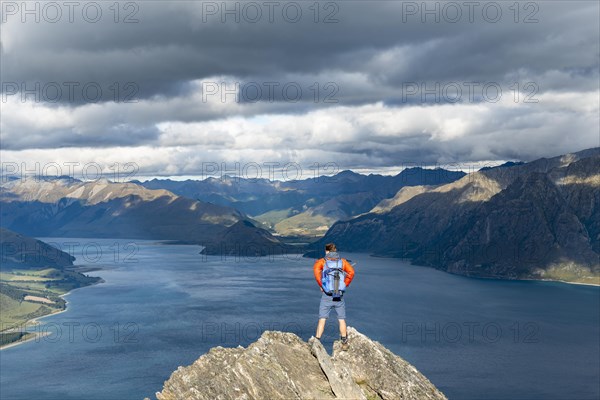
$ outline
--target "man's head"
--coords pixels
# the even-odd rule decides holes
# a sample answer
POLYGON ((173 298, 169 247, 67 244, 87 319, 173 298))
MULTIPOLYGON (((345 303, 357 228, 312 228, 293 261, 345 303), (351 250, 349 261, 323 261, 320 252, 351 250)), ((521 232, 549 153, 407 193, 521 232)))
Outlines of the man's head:
POLYGON ((326 254, 330 252, 336 252, 337 250, 336 245, 333 243, 329 243, 325 245, 325 250, 326 254))

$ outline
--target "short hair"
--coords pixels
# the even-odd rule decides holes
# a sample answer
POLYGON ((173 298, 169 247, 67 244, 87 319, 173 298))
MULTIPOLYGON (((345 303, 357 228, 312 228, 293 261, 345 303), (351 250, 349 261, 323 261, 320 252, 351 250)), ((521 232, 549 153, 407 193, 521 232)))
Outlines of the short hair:
POLYGON ((325 245, 325 250, 331 252, 336 252, 337 250, 336 245, 333 243, 329 243, 325 245))

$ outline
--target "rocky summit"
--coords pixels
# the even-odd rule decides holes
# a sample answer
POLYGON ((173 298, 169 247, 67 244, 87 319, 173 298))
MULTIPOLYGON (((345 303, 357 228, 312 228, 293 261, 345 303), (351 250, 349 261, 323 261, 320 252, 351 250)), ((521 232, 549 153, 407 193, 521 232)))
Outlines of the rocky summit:
POLYGON ((340 342, 334 343, 333 356, 329 356, 322 344, 312 337, 307 344, 295 334, 276 331, 265 331, 258 340, 247 347, 228 348, 218 347, 212 349, 189 366, 178 368, 165 383, 162 392, 155 393, 158 400, 195 400, 236 399, 240 400, 261 399, 356 399, 372 400, 412 399, 419 400, 447 399, 434 385, 413 366, 375 341, 349 327, 348 332, 350 347, 349 351, 342 351, 340 342))

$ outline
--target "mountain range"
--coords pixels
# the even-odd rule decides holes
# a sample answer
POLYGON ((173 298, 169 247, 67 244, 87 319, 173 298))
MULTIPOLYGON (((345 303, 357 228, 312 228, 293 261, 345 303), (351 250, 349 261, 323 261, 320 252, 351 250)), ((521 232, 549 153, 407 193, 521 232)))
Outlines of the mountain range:
POLYGON ((403 188, 392 198, 381 202, 372 211, 349 220, 336 222, 321 239, 317 241, 309 255, 318 255, 326 242, 335 242, 341 250, 371 253, 375 255, 407 258, 420 265, 429 265, 449 272, 471 276, 516 279, 552 279, 599 284, 600 277, 600 147, 566 155, 484 169, 445 185, 403 188))
POLYGON ((150 181, 142 184, 136 181, 122 183, 105 180, 81 181, 68 176, 56 177, 30 177, 22 179, 5 180, 0 187, 0 214, 2 226, 30 236, 95 237, 172 240, 185 243, 198 243, 205 247, 204 254, 234 254, 238 253, 260 255, 279 253, 283 251, 302 252, 300 247, 287 245, 280 240, 281 233, 302 235, 318 232, 322 235, 334 222, 354 216, 369 210, 382 199, 392 196, 401 186, 427 182, 446 182, 460 178, 465 173, 440 170, 426 170, 418 168, 404 171, 393 177, 374 175, 367 176, 348 171, 344 171, 334 176, 286 182, 225 177, 221 180, 211 178, 201 181, 150 181), (244 212, 230 206, 230 203, 243 209, 265 211, 268 216, 251 218, 244 212), (283 227, 279 231, 263 221, 271 219, 273 215, 283 216, 273 222, 283 227), (200 199, 218 200, 220 204, 200 199), (170 188, 177 189, 179 194, 173 193, 170 188))
POLYGON ((247 221, 249 225, 244 228, 245 235, 233 235, 239 241, 237 246, 227 246, 229 255, 237 249, 248 252, 250 247, 260 254, 271 252, 274 247, 288 248, 263 229, 253 225, 245 214, 230 207, 213 204, 177 195, 163 189, 151 190, 137 184, 112 182, 105 179, 84 182, 68 177, 32 177, 5 182, 0 186, 1 226, 32 236, 116 238, 173 240, 182 243, 195 243, 211 248, 205 252, 212 254, 225 248, 219 241, 232 236, 232 232, 239 229, 238 222, 247 221))
POLYGON ((367 212, 381 201, 393 196, 401 187, 419 185, 437 185, 452 182, 464 176, 465 172, 440 169, 408 168, 393 176, 388 176, 375 174, 365 175, 346 170, 332 176, 324 176, 300 180, 278 181, 225 176, 220 179, 211 177, 203 180, 176 181, 168 179, 155 179, 144 182, 132 181, 150 189, 161 189, 170 191, 178 195, 235 208, 247 214, 277 235, 288 236, 322 236, 333 223, 367 212))
POLYGON ((0 186, 1 226, 31 236, 104 237, 173 240, 204 245, 203 254, 259 256, 313 249, 306 255, 319 256, 326 242, 335 242, 342 251, 367 252, 374 255, 406 258, 414 263, 469 276, 516 279, 549 279, 599 284, 600 268, 600 147, 569 154, 527 162, 511 162, 468 174, 438 169, 410 168, 394 176, 364 175, 345 170, 333 176, 283 182, 226 177, 191 181, 157 180, 121 183, 102 180, 84 182, 68 177, 7 180, 0 186), (294 242, 312 242, 309 246, 290 245, 294 242))
POLYGON ((102 180, 83 182, 75 179, 63 178, 28 178, 6 182, 0 188, 1 214, 2 226, 32 236, 97 237, 154 239, 169 239, 190 242, 198 242, 206 240, 227 227, 247 217, 235 209, 178 196, 165 190, 150 190, 133 183, 119 183, 102 180))

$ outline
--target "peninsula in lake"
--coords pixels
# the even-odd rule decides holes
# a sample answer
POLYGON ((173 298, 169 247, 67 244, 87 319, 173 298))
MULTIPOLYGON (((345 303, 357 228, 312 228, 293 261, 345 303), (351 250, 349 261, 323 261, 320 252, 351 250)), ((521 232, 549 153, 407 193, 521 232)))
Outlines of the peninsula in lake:
POLYGON ((102 280, 97 277, 91 277, 77 271, 73 264, 75 257, 42 241, 2 228, 0 228, 0 247, 1 251, 0 276, 0 304, 2 311, 0 315, 0 347, 14 342, 26 340, 33 336, 24 330, 28 321, 47 315, 65 310, 66 302, 61 296, 73 289, 97 283, 102 280))

